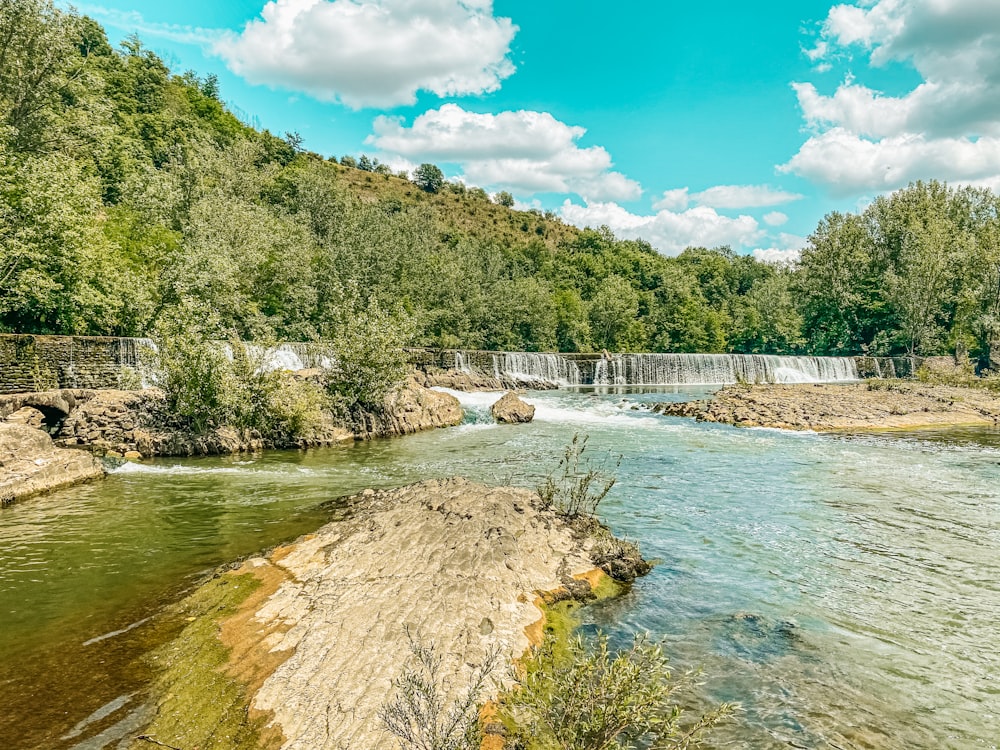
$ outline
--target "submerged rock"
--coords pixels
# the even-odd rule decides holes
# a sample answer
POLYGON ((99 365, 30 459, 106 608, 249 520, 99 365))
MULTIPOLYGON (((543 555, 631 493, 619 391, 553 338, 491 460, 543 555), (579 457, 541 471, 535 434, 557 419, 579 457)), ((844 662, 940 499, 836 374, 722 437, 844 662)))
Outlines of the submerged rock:
POLYGON ((457 694, 474 670, 496 648, 508 662, 519 657, 543 631, 542 591, 591 595, 591 586, 606 580, 592 562, 594 541, 551 510, 539 509, 537 493, 512 487, 489 487, 458 478, 427 481, 395 490, 365 492, 339 502, 348 517, 209 582, 178 613, 192 620, 176 644, 166 646, 159 657, 168 677, 157 688, 161 696, 149 736, 174 747, 209 747, 214 736, 242 737, 226 747, 342 748, 382 750, 399 747, 396 740, 384 731, 377 715, 410 657, 408 631, 426 645, 432 642, 443 659, 440 677, 457 694), (192 696, 193 686, 211 686, 204 695, 192 696), (204 655, 218 653, 217 663, 204 655))
POLYGON ((45 431, 23 424, 0 421, 0 505, 104 476, 104 468, 98 459, 84 451, 62 449, 55 447, 50 436, 45 431))
POLYGON ((491 414, 497 422, 511 424, 532 422, 535 412, 535 407, 526 403, 513 392, 509 392, 491 406, 491 414))

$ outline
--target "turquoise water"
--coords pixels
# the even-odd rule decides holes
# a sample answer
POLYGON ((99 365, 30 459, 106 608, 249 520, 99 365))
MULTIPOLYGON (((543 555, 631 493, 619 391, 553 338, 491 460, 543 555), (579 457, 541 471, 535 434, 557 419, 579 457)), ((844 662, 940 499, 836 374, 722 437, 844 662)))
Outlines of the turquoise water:
POLYGON ((100 748, 94 737, 129 715, 151 676, 140 655, 176 627, 156 614, 208 569, 312 530, 328 518, 320 503, 368 486, 391 486, 433 476, 461 474, 485 481, 532 485, 551 467, 574 432, 589 434, 593 455, 622 454, 619 482, 600 510, 609 524, 661 562, 625 598, 589 609, 590 624, 623 639, 639 629, 663 638, 678 668, 703 667, 705 683, 691 701, 739 700, 745 707, 739 721, 717 735, 717 746, 739 748, 997 748, 1000 719, 1000 437, 989 431, 850 437, 736 429, 649 414, 641 405, 687 393, 556 392, 531 394, 539 412, 531 426, 495 426, 484 411, 495 395, 464 395, 470 422, 458 428, 345 448, 228 459, 168 460, 124 467, 103 482, 0 509, 0 684, 7 706, 0 716, 0 748, 100 748))

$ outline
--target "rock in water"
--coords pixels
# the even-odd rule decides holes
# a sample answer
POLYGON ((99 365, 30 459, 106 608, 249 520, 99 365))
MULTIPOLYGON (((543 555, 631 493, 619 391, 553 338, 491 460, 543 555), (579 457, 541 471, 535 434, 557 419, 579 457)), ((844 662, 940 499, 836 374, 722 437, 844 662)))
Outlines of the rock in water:
POLYGON ((535 407, 525 402, 512 392, 508 392, 491 407, 491 413, 497 422, 514 424, 519 423, 528 423, 532 421, 535 413, 535 407))
POLYGON ((105 472, 101 462, 85 451, 56 448, 48 434, 43 431, 23 424, 11 423, 0 423, 0 504, 6 503, 103 476, 105 472))
MULTIPOLYGON (((261 736, 228 741, 227 750, 268 747, 302 750, 395 750, 400 744, 384 730, 378 715, 411 655, 407 630, 426 645, 433 642, 442 658, 439 678, 449 700, 463 690, 475 667, 496 650, 508 664, 544 635, 542 601, 569 598, 578 587, 587 593, 602 580, 593 560, 597 540, 579 532, 569 521, 539 504, 537 493, 512 487, 488 487, 456 478, 428 481, 395 490, 368 491, 336 502, 346 518, 208 581, 179 608, 190 623, 178 639, 159 652, 165 675, 157 687, 157 715, 144 732, 173 747, 222 747, 209 739, 241 732, 247 720, 261 736)), ((144 750, 137 742, 129 750, 144 750)))

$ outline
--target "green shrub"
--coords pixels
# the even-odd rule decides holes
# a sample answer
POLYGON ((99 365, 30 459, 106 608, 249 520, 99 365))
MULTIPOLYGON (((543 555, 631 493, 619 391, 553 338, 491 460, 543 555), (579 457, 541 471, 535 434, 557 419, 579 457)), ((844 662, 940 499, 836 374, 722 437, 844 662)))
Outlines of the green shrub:
POLYGON ((412 321, 402 314, 393 314, 381 308, 376 300, 372 299, 367 308, 346 320, 340 327, 332 343, 333 358, 325 373, 330 395, 349 409, 357 405, 380 407, 388 395, 404 381, 409 368, 408 359, 404 347, 410 340, 413 328, 412 321))
POLYGON ((573 639, 567 647, 557 648, 550 640, 527 663, 519 686, 504 695, 502 702, 507 724, 516 728, 507 746, 524 750, 624 750, 639 746, 653 750, 684 750, 699 746, 703 734, 737 709, 733 704, 723 704, 690 723, 682 722, 683 712, 675 701, 675 693, 694 684, 696 673, 687 673, 675 680, 661 645, 650 643, 645 636, 636 636, 631 647, 617 652, 611 652, 607 636, 601 635, 590 648, 581 638, 573 639))

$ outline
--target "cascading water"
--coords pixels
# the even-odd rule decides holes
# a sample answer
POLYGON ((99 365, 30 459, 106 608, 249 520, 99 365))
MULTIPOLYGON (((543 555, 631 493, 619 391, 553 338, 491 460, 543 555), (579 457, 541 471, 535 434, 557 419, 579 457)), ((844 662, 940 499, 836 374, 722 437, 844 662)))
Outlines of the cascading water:
POLYGON ((494 376, 498 379, 530 384, 540 382, 571 386, 581 384, 580 370, 575 362, 558 354, 526 353, 498 353, 493 355, 494 376))
POLYGON ((810 383, 855 381, 859 378, 855 361, 851 358, 761 355, 710 354, 626 354, 602 359, 595 364, 594 385, 722 385, 740 382, 759 383, 810 383))

